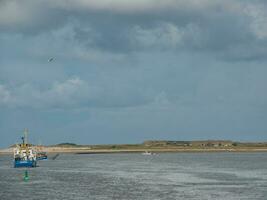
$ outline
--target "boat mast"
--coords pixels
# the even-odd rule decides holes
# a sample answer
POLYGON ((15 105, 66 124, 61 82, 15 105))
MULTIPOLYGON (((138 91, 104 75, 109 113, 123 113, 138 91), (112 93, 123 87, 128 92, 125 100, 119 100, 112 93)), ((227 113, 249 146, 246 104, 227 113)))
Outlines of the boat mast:
POLYGON ((29 156, 30 152, 29 151, 28 138, 27 139, 28 135, 28 129, 26 128, 25 127, 24 131, 23 144, 24 142, 23 147, 24 149, 25 147, 27 158, 29 156))
POLYGON ((28 134, 28 130, 26 127, 24 130, 24 142, 26 147, 28 144, 28 138, 27 140, 28 134))

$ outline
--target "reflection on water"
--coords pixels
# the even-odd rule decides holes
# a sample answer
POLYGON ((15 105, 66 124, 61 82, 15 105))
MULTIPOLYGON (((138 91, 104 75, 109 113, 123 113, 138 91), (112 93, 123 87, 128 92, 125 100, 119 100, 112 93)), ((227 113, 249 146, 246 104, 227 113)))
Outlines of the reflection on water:
POLYGON ((37 168, 29 169, 29 182, 22 181, 25 169, 16 169, 12 168, 12 156, 0 155, 0 200, 13 199, 27 200, 40 199, 71 199, 69 200, 77 199, 81 200, 86 199, 138 199, 142 200, 169 199, 193 199, 200 200, 216 199, 221 200, 225 199, 232 200, 242 199, 267 200, 267 153, 166 153, 149 156, 144 156, 140 154, 109 154, 87 155, 62 154, 55 160, 40 161, 37 168))

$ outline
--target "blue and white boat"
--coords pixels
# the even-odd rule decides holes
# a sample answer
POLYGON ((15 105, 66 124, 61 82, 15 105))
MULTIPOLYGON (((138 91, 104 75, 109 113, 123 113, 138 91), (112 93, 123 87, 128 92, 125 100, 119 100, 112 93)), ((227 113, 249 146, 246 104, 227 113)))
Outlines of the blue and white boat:
POLYGON ((47 153, 45 152, 37 152, 37 160, 47 160, 48 158, 47 153))
POLYGON ((27 131, 25 128, 24 137, 20 138, 22 139, 22 143, 17 145, 16 146, 14 149, 14 166, 15 168, 20 167, 36 167, 37 165, 37 158, 35 150, 27 143, 27 131))

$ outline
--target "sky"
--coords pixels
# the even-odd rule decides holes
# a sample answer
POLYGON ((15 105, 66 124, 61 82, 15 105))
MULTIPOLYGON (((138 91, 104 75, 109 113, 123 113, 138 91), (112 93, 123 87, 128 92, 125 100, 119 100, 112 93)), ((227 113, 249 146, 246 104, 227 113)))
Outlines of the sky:
POLYGON ((75 0, 0 0, 0 147, 6 147, 19 141, 25 127, 29 129, 29 139, 32 143, 53 144, 68 142, 83 144, 141 143, 145 140, 184 140, 229 139, 237 141, 267 141, 267 95, 266 90, 267 78, 267 3, 263 0, 134 0, 75 0), (49 62, 50 57, 55 59, 49 62))

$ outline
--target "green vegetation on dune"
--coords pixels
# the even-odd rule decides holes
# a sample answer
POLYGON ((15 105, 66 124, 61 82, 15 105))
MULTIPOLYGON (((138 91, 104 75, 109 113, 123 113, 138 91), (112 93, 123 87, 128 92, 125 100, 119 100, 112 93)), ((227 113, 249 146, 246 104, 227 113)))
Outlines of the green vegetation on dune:
MULTIPOLYGON (((70 148, 75 148, 80 149, 78 148, 97 150, 128 150, 149 149, 190 149, 232 149, 245 148, 249 149, 258 148, 267 148, 267 142, 238 142, 227 140, 214 140, 192 141, 181 141, 159 140, 149 140, 139 144, 112 144, 90 145, 81 145, 69 142, 59 143, 60 144, 45 146, 47 147, 70 148)), ((8 148, 13 148, 16 146, 15 143, 8 148)), ((30 146, 35 146, 34 144, 30 144, 30 146)))
POLYGON ((54 146, 59 147, 76 147, 81 146, 74 143, 61 143, 54 146))
POLYGON ((258 143, 256 142, 244 143, 240 142, 236 142, 228 140, 214 140, 192 141, 176 141, 154 140, 148 140, 150 141, 145 141, 141 144, 109 144, 103 145, 105 144, 99 145, 78 145, 74 143, 61 143, 56 145, 52 145, 55 147, 74 148, 86 148, 96 150, 106 149, 109 150, 118 150, 125 149, 123 150, 132 149, 182 149, 180 148, 189 149, 207 149, 214 148, 218 149, 239 148, 267 148, 267 142, 258 143))

